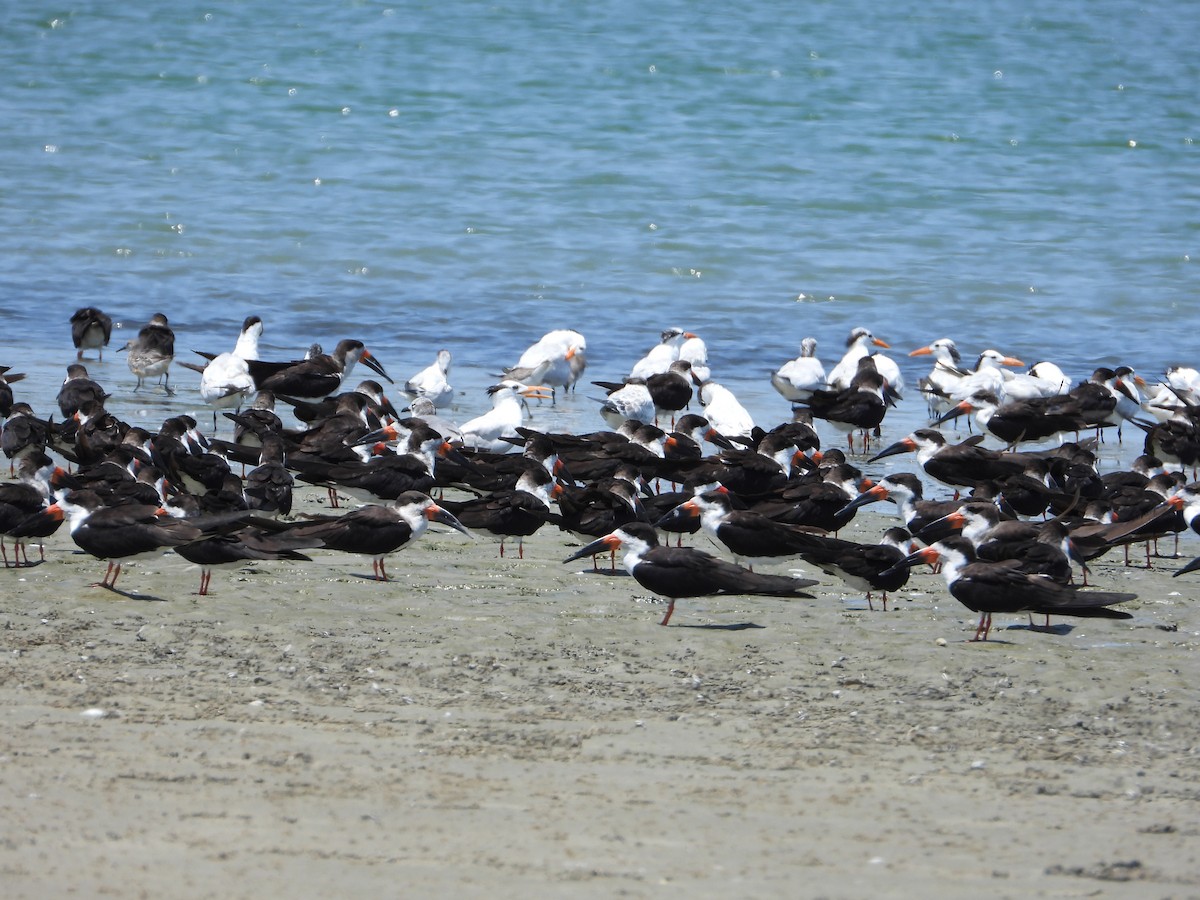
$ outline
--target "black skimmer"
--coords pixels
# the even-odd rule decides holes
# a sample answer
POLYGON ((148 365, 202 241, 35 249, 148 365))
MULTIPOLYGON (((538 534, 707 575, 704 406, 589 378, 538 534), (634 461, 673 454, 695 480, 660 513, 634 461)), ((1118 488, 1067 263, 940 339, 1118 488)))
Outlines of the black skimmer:
POLYGON ((854 467, 843 463, 829 466, 821 466, 817 472, 789 482, 778 492, 752 502, 751 508, 777 521, 819 529, 828 532, 837 532, 855 517, 858 506, 851 505, 862 489, 862 472, 854 467))
POLYGON ((331 354, 319 353, 299 362, 284 365, 250 362, 250 370, 258 389, 273 392, 277 397, 285 396, 306 400, 318 400, 337 392, 359 361, 391 383, 392 379, 381 364, 359 340, 345 339, 339 342, 331 354))
POLYGON ((18 382, 26 377, 24 373, 11 373, 11 367, 5 366, 0 366, 0 420, 6 419, 11 415, 14 399, 11 384, 18 382))
POLYGON ((698 519, 702 530, 714 543, 730 552, 737 562, 747 561, 752 572, 754 562, 801 555, 806 548, 813 548, 814 531, 806 527, 784 524, 734 502, 727 488, 720 487, 695 495, 663 516, 655 525, 675 531, 674 523, 688 519, 698 519))
POLYGON ((523 540, 537 531, 551 518, 550 502, 561 494, 561 489, 542 465, 529 464, 512 489, 499 490, 483 497, 460 501, 442 500, 443 507, 454 514, 466 527, 486 531, 500 537, 500 557, 505 556, 505 540, 514 537, 518 539, 518 557, 524 559, 523 540))
POLYGON ((878 544, 865 544, 824 536, 814 536, 809 547, 800 553, 801 558, 858 590, 865 591, 869 609, 873 610, 872 593, 877 591, 881 593, 883 610, 888 611, 888 592, 896 592, 908 582, 909 569, 896 566, 909 555, 913 543, 908 530, 894 526, 886 530, 878 544))
POLYGON ((808 461, 795 445, 795 439, 788 431, 764 433, 753 447, 727 449, 680 470, 681 482, 692 488, 714 482, 723 485, 739 497, 750 501, 772 496, 786 488, 796 460, 808 461))
POLYGON ((785 363, 770 376, 771 384, 780 395, 793 404, 805 402, 814 391, 829 389, 824 367, 816 355, 817 340, 806 336, 801 342, 799 356, 785 363))
POLYGON ((454 391, 448 380, 452 359, 450 351, 442 348, 437 354, 434 362, 411 377, 404 383, 403 392, 412 400, 420 398, 426 399, 436 408, 448 406, 453 401, 454 391))
POLYGON ((248 509, 268 515, 288 516, 291 512, 293 500, 294 477, 285 465, 286 457, 282 439, 276 433, 268 433, 263 437, 259 465, 247 474, 244 480, 243 492, 248 509))
POLYGON ((802 590, 817 583, 813 580, 755 573, 734 563, 722 560, 703 551, 687 548, 672 548, 659 545, 657 533, 653 526, 643 523, 630 523, 587 545, 564 560, 565 563, 625 546, 623 566, 642 587, 669 598, 669 606, 659 625, 668 625, 677 599, 724 594, 773 596, 787 598, 813 598, 802 590))
POLYGON ((322 545, 320 540, 314 537, 299 539, 292 534, 297 529, 273 529, 249 524, 234 531, 220 533, 173 547, 176 554, 201 567, 201 576, 197 596, 208 596, 213 567, 239 565, 247 562, 272 560, 311 561, 310 557, 300 552, 299 548, 310 548, 322 545))
POLYGON ((36 454, 21 460, 20 481, 0 484, 0 551, 5 567, 11 566, 2 540, 4 535, 12 538, 14 555, 11 565, 21 566, 21 555, 25 557, 24 565, 31 565, 24 545, 31 539, 40 545, 41 557, 44 561, 44 546, 40 541, 56 532, 62 521, 44 515, 53 490, 77 486, 77 482, 69 476, 45 454, 36 454))
POLYGON ((686 360, 675 360, 666 372, 650 375, 646 380, 646 386, 655 407, 655 424, 663 413, 669 415, 672 427, 675 425, 675 416, 689 405, 693 397, 692 378, 692 364, 686 360))
POLYGON ((1103 384, 1112 394, 1116 402, 1113 413, 1116 419, 1118 440, 1122 437, 1121 424, 1127 420, 1138 426, 1152 426, 1156 422, 1147 419, 1147 414, 1143 407, 1145 401, 1140 390, 1146 387, 1146 382, 1128 366, 1120 366, 1113 370, 1112 378, 1106 378, 1103 384))
POLYGON ((872 371, 875 365, 870 357, 863 357, 859 373, 851 386, 841 390, 813 391, 803 406, 814 418, 825 420, 838 429, 847 432, 848 447, 853 452, 855 431, 862 433, 862 444, 864 454, 869 444, 871 432, 877 432, 889 407, 894 404, 894 398, 885 379, 876 371, 872 371))
POLYGON ((550 388, 552 402, 556 400, 556 387, 563 387, 566 392, 572 390, 587 368, 586 339, 580 332, 568 329, 560 329, 549 332, 524 351, 516 364, 504 370, 504 378, 527 384, 535 384, 550 388))
POLYGON ((950 514, 963 504, 960 500, 940 501, 923 499, 923 485, 919 478, 911 473, 892 473, 869 487, 843 508, 843 514, 880 500, 888 500, 896 503, 898 516, 910 533, 917 534, 927 525, 950 514))
MULTIPOLYGON (((0 483, 0 555, 6 568, 21 565, 21 535, 13 533, 18 528, 31 517, 47 508, 47 500, 42 490, 32 484, 21 482, 0 483), (13 537, 14 560, 10 564, 4 541, 5 536, 13 537)), ((24 566, 30 564, 26 553, 24 566)))
POLYGON ((78 362, 67 366, 67 375, 57 396, 57 402, 62 416, 68 418, 74 415, 86 401, 94 401, 102 405, 111 395, 102 388, 100 384, 90 378, 86 367, 78 362))
POLYGON ((276 398, 270 391, 259 391, 250 407, 235 413, 224 413, 224 416, 234 423, 233 443, 239 446, 260 447, 263 434, 270 432, 281 432, 284 423, 275 412, 276 398))
POLYGON ((447 437, 440 428, 430 424, 433 431, 443 435, 456 452, 440 455, 435 475, 437 485, 442 488, 460 486, 480 495, 498 490, 513 488, 530 463, 542 466, 547 472, 556 477, 565 475, 566 467, 557 454, 554 438, 549 435, 522 427, 518 429, 522 448, 520 454, 491 452, 461 448, 453 436, 447 437))
POLYGON ((319 538, 320 548, 371 556, 374 576, 377 581, 389 581, 385 563, 386 556, 408 546, 427 531, 430 522, 439 522, 470 536, 469 531, 450 513, 439 506, 426 494, 409 490, 388 503, 364 505, 339 517, 319 517, 310 524, 298 525, 290 534, 297 539, 319 538))
POLYGON ((168 514, 162 507, 132 503, 115 506, 104 506, 101 497, 93 491, 80 490, 62 493, 46 511, 49 515, 67 519, 71 537, 83 551, 108 563, 104 580, 93 585, 113 589, 124 563, 133 558, 162 553, 170 548, 201 539, 205 534, 204 529, 196 524, 168 514))
POLYGON ((674 428, 671 434, 677 438, 687 438, 699 448, 703 457, 705 445, 710 444, 720 448, 730 448, 732 443, 715 431, 706 417, 693 413, 687 413, 676 420, 674 428))
MULTIPOLYGON (((367 379, 362 381, 351 391, 344 392, 317 400, 306 400, 280 395, 277 400, 292 407, 293 414, 298 421, 311 425, 319 424, 331 416, 338 414, 342 399, 351 395, 358 395, 365 399, 365 406, 361 407, 365 412, 364 420, 368 427, 377 428, 389 419, 400 419, 400 415, 387 396, 382 385, 374 379, 367 379)), ((268 391, 259 393, 269 396, 275 396, 268 391)))
POLYGON ((992 502, 1001 510, 1014 516, 1033 517, 1042 516, 1054 505, 1061 511, 1072 506, 1072 496, 1064 492, 1050 477, 1050 462, 1044 459, 1031 458, 1023 473, 996 478, 972 489, 968 499, 992 502))
POLYGON ((836 391, 844 390, 850 387, 852 381, 859 370, 859 362, 862 358, 870 356, 870 346, 889 348, 889 344, 877 338, 866 328, 859 327, 852 330, 846 342, 846 352, 838 363, 828 374, 829 390, 836 391))
POLYGON ((917 430, 871 457, 872 462, 897 454, 915 451, 921 468, 931 477, 953 487, 975 487, 992 479, 1023 472, 1028 458, 1020 454, 1002 452, 980 446, 982 436, 976 436, 958 444, 950 444, 943 433, 935 429, 924 428, 917 430))
POLYGON ((458 452, 439 434, 424 424, 418 424, 404 436, 405 446, 396 453, 373 457, 364 462, 357 459, 351 461, 324 463, 317 459, 304 458, 298 462, 299 454, 290 454, 288 458, 301 481, 326 487, 330 493, 331 505, 337 507, 337 493, 343 493, 365 502, 396 500, 402 495, 412 492, 428 493, 436 483, 435 465, 440 457, 451 456, 461 462, 458 452))
POLYGON ((1072 583, 1073 577, 1069 532, 1061 520, 1039 523, 1004 518, 993 504, 969 501, 945 517, 924 527, 916 537, 929 544, 950 536, 946 531, 950 529, 970 542, 978 560, 986 562, 1018 561, 1021 572, 1043 576, 1063 584, 1072 583))
MULTIPOLYGON (((74 417, 77 425, 74 436, 74 449, 71 457, 79 466, 86 466, 99 462, 124 443, 129 426, 107 411, 101 402, 89 399, 75 412, 74 417)), ((68 451, 63 447, 59 447, 59 452, 68 457, 68 451)))
POLYGON ((10 461, 10 473, 15 471, 15 467, 24 458, 44 453, 52 435, 52 426, 47 422, 36 417, 31 406, 23 401, 18 401, 12 405, 9 416, 0 434, 0 448, 10 461))
POLYGON ((606 535, 624 525, 634 522, 648 522, 649 515, 639 493, 640 475, 635 467, 622 465, 613 476, 600 479, 581 488, 563 486, 557 498, 560 513, 550 516, 550 521, 561 529, 581 537, 594 538, 606 535))
MULTIPOLYGON (((1191 483, 1177 490, 1166 502, 1180 513, 1187 527, 1200 535, 1200 483, 1191 483)), ((1175 572, 1175 576, 1186 574, 1200 569, 1200 557, 1197 557, 1175 572)))
POLYGON ((513 439, 519 438, 518 428, 523 425, 526 398, 547 399, 546 389, 540 386, 532 386, 507 379, 487 388, 487 392, 491 398, 492 410, 461 424, 459 430, 463 437, 463 447, 508 453, 514 449, 513 439))
POLYGON ((334 414, 316 421, 301 433, 284 432, 288 439, 287 448, 291 459, 297 464, 301 461, 327 463, 352 462, 363 457, 352 449, 358 441, 370 433, 373 423, 369 415, 369 400, 363 395, 354 391, 338 395, 334 414))
POLYGON ((176 416, 165 419, 159 432, 152 440, 151 459, 176 486, 190 493, 198 495, 221 487, 230 471, 228 463, 224 457, 205 450, 195 442, 189 422, 189 417, 176 416))
POLYGON ((1156 456, 1167 462, 1178 464, 1182 467, 1192 469, 1194 477, 1200 463, 1200 407, 1197 407, 1195 417, 1190 410, 1179 411, 1172 419, 1150 426, 1141 426, 1146 433, 1144 444, 1144 453, 1156 456))
POLYGON ((73 345, 77 350, 77 359, 82 359, 84 352, 96 349, 102 361, 103 348, 109 344, 113 325, 110 317, 95 307, 85 307, 77 310, 70 318, 73 345))
POLYGON ((1100 591, 1083 591, 1072 585, 1061 584, 1043 576, 1021 572, 1019 559, 994 563, 978 561, 969 541, 960 536, 945 539, 911 554, 900 565, 941 564, 941 571, 952 595, 971 611, 981 614, 972 641, 986 641, 990 632, 994 613, 1029 613, 1078 617, 1131 618, 1129 613, 1111 609, 1116 604, 1136 600, 1137 594, 1100 591))
POLYGON ((1010 449, 1023 442, 1038 442, 1067 433, 1078 432, 1093 425, 1084 416, 1081 408, 1071 398, 1057 396, 1019 400, 1007 399, 1002 402, 994 393, 984 390, 958 402, 933 423, 938 424, 964 414, 973 415, 980 426, 1002 440, 1010 449))
POLYGON ((146 326, 141 328, 136 338, 129 340, 122 349, 127 353, 127 363, 130 370, 137 378, 135 393, 140 390, 146 378, 158 378, 168 396, 174 393, 169 384, 169 368, 174 358, 174 332, 170 327, 166 316, 160 313, 155 313, 146 326))

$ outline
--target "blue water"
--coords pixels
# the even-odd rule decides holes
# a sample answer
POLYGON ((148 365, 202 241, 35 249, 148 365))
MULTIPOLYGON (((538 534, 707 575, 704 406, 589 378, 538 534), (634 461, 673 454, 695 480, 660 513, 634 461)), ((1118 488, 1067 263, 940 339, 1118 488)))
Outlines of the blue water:
MULTIPOLYGON (((281 357, 359 336, 400 380, 425 366, 442 345, 453 351, 462 418, 486 408, 482 386, 548 328, 575 327, 588 336, 591 378, 618 378, 668 324, 685 326, 708 340, 713 371, 769 426, 788 413, 765 379, 811 333, 831 366, 850 328, 864 324, 893 345, 914 381, 928 366, 903 354, 947 334, 968 357, 990 345, 1030 362, 1049 357, 1080 378, 1100 362, 1129 364, 1150 378, 1175 361, 1194 363, 1200 312, 1200 163, 1195 92, 1200 77, 1194 9, 1188 4, 1111 1, 1004 4, 823 2, 477 3, 386 4, 300 0, 207 4, 113 4, 93 0, 39 10, 14 6, 0 30, 0 107, 7 138, 0 145, 0 362, 33 372, 27 389, 41 412, 72 353, 67 318, 78 305, 98 305, 133 330, 157 310, 169 314, 181 349, 230 350, 242 317, 255 312, 266 320, 265 353, 281 357)), ((92 369, 118 395, 133 385, 119 355, 92 369)), ((591 428, 601 424, 585 389, 558 414, 591 428)), ((885 424, 885 432, 906 432, 925 410, 914 395, 885 424)), ((196 405, 198 376, 178 369, 176 405, 196 405)))

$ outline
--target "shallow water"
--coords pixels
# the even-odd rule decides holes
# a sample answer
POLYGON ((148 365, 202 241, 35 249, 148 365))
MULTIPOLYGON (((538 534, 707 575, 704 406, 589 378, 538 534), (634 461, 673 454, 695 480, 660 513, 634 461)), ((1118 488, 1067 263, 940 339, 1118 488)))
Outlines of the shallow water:
MULTIPOLYGON (((700 333, 709 343, 714 378, 729 384, 766 425, 788 414, 764 378, 811 333, 831 365, 851 327, 865 324, 903 354, 942 335, 954 336, 967 359, 989 345, 1030 362, 1049 357, 1078 379, 1099 363, 1127 363, 1151 378, 1172 362, 1195 362, 1197 201, 1194 93, 1200 70, 1183 6, 1119 2, 1035 4, 1018 13, 940 3, 758 3, 744 10, 711 3, 478 5, 400 7, 300 2, 140 9, 87 2, 53 18, 31 10, 12 16, 1 38, 11 139, 0 148, 0 315, 5 323, 0 362, 57 376, 71 357, 67 319, 76 306, 99 305, 126 324, 122 338, 160 309, 176 326, 180 351, 230 349, 243 316, 257 312, 267 323, 263 354, 283 359, 349 335, 363 338, 399 380, 425 366, 442 345, 452 350, 463 418, 487 407, 482 388, 546 329, 575 326, 589 338, 590 377, 616 379, 673 323, 700 333)), ((888 420, 889 436, 919 423, 924 405, 912 398, 888 420)), ((599 424, 584 391, 565 407, 591 428, 599 424)), ((926 365, 901 359, 911 383, 926 365)))

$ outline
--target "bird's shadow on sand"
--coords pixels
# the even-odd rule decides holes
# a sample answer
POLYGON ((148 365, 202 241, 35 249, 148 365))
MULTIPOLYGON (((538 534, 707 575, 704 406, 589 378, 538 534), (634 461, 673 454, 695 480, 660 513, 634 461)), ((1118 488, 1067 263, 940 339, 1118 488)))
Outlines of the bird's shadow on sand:
POLYGON ((101 588, 128 600, 150 602, 167 602, 165 598, 147 594, 130 592, 100 583, 96 583, 91 586, 101 588))
POLYGON ((1047 627, 1043 625, 1021 623, 1008 625, 1005 629, 1007 631, 1013 630, 1061 636, 1069 635, 1075 628, 1075 626, 1065 622, 1061 622, 1047 627))
POLYGON ((744 623, 722 624, 679 624, 672 627, 704 630, 739 631, 753 629, 762 629, 766 627, 749 621, 744 623))

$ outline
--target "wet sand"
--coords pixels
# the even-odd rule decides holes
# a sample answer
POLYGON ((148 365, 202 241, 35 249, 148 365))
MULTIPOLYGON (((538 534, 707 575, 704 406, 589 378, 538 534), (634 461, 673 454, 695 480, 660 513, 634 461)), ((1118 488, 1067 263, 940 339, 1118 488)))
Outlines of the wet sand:
MULTIPOLYGON (((1138 592, 1132 620, 1060 622, 1052 634, 1033 632, 1019 616, 998 616, 991 642, 969 643, 976 617, 950 598, 938 576, 917 573, 890 612, 868 611, 861 596, 824 576, 815 600, 724 597, 680 601, 670 628, 657 626, 664 609, 626 575, 594 575, 585 563, 560 563, 579 543, 551 528, 526 541, 526 559, 499 558, 495 541, 440 531, 391 559, 392 583, 371 582, 369 560, 318 551, 312 564, 262 563, 216 572, 210 597, 197 597, 198 569, 173 554, 127 565, 115 593, 91 586, 104 564, 77 553, 65 531, 48 542, 45 564, 2 572, 0 702, 6 724, 0 742, 0 868, 6 897, 85 896, 259 897, 269 895, 815 897, 1180 897, 1200 895, 1200 804, 1197 576, 1169 577, 1180 561, 1126 569, 1114 553, 1094 567, 1096 584, 1138 592)), ((866 510, 842 536, 872 541, 891 520, 866 510)), ((320 510, 321 493, 307 490, 301 508, 320 510)), ((1185 536, 1184 560, 1200 549, 1185 536)))

